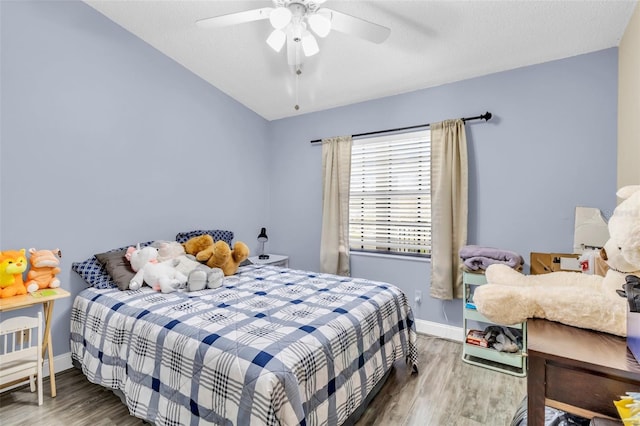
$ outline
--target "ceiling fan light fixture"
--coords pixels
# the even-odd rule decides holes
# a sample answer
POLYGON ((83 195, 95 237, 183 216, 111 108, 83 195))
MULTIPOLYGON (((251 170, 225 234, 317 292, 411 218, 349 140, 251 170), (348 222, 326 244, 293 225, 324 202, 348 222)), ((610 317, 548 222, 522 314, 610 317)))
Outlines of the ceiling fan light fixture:
POLYGON ((318 36, 323 38, 327 36, 331 30, 331 21, 327 17, 320 13, 316 13, 308 17, 308 23, 311 28, 318 36))
POLYGON ((275 29, 269 36, 266 41, 269 46, 276 52, 280 52, 284 45, 286 41, 286 33, 279 29, 275 29))
POLYGON ((286 44, 287 50, 287 63, 298 71, 303 62, 303 56, 309 57, 319 53, 319 48, 316 36, 323 38, 333 31, 357 37, 378 44, 384 42, 390 35, 390 28, 367 21, 363 19, 330 9, 319 7, 327 0, 273 0, 274 7, 265 7, 211 17, 197 20, 195 24, 205 27, 217 28, 257 21, 269 20, 274 29, 265 41, 275 52, 280 52, 286 44))
POLYGON ((301 42, 303 51, 306 57, 313 56, 319 52, 319 47, 315 38, 310 32, 306 31, 302 38, 301 42))
POLYGON ((269 18, 271 24, 275 29, 280 30, 287 26, 290 22, 292 17, 292 13, 288 8, 284 7, 277 7, 270 13, 269 18))

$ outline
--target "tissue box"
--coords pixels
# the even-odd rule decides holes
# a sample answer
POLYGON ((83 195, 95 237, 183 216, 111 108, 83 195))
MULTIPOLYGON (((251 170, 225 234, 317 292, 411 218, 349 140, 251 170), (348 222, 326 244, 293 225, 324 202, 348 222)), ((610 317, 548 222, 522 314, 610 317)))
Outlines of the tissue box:
POLYGON ((627 345, 634 356, 640 364, 640 312, 627 312, 627 345))

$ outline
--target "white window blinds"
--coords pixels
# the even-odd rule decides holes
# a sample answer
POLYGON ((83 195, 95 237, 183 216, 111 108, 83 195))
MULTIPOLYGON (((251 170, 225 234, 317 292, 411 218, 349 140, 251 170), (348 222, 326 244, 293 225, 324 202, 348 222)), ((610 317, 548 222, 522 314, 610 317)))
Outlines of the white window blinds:
POLYGON ((430 130, 415 132, 353 140, 352 152, 349 213, 349 241, 351 250, 380 252, 398 254, 429 255, 431 246, 430 155, 430 130))

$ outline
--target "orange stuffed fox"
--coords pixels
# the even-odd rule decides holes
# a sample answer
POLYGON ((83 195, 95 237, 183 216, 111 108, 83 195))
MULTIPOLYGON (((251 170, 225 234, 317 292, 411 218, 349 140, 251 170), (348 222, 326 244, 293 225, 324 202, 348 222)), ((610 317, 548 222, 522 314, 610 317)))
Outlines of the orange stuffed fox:
POLYGON ((0 252, 0 298, 5 298, 25 294, 27 293, 22 274, 27 268, 27 260, 25 254, 25 249, 19 250, 9 250, 0 252))
POLYGON ((53 250, 37 250, 33 247, 29 249, 30 256, 31 268, 27 275, 27 280, 26 285, 27 291, 31 292, 45 288, 56 288, 60 286, 60 280, 55 276, 62 271, 59 267, 59 259, 61 256, 61 251, 57 248, 53 250))

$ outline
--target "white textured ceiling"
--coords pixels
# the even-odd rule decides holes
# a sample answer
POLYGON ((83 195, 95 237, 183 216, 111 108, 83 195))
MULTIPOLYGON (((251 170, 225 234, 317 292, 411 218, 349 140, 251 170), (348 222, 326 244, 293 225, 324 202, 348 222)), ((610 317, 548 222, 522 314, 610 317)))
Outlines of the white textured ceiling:
POLYGON ((195 20, 244 10, 273 6, 271 1, 112 0, 106 1, 87 0, 86 3, 242 104, 269 120, 277 119, 416 90, 496 72, 618 46, 636 4, 636 0, 569 0, 435 1, 431 0, 389 1, 327 0, 323 6, 392 28, 391 35, 383 44, 376 44, 336 32, 319 41, 320 53, 305 60, 297 94, 295 76, 287 64, 286 49, 277 54, 266 45, 265 40, 271 30, 268 20, 247 23, 225 28, 202 28, 195 25, 195 20), (300 110, 293 109, 297 102, 300 110))

